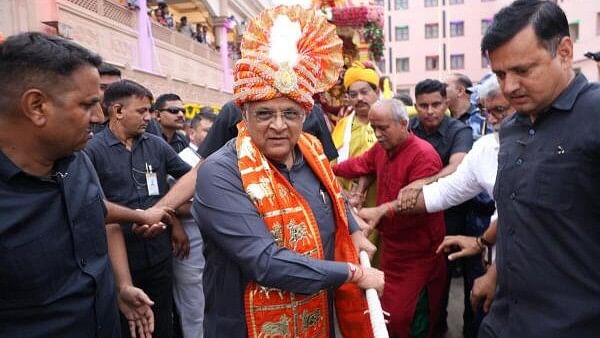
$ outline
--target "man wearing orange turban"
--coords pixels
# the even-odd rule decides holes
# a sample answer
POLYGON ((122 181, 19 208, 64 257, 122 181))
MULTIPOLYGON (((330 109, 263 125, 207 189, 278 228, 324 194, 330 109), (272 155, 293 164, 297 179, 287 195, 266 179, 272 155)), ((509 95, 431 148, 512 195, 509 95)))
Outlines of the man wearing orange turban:
POLYGON ((325 18, 298 6, 279 6, 263 12, 251 22, 242 42, 242 57, 235 65, 234 101, 242 108, 243 121, 238 125, 238 137, 207 158, 199 170, 192 212, 205 237, 206 253, 206 267, 204 278, 206 303, 204 337, 334 337, 338 329, 344 337, 372 337, 372 331, 368 317, 364 313, 367 307, 362 289, 373 288, 383 291, 383 272, 370 268, 361 268, 358 264, 356 246, 373 250, 350 213, 321 145, 313 136, 301 133, 302 123, 313 104, 312 95, 325 90, 335 82, 342 64, 341 41, 325 18))

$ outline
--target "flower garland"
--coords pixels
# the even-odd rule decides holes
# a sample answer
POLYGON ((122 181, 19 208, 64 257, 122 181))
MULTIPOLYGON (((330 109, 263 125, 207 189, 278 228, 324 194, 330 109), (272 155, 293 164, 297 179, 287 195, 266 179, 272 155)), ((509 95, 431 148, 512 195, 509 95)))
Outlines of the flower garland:
POLYGON ((332 22, 339 26, 361 27, 361 33, 366 42, 369 43, 369 50, 374 61, 380 61, 383 56, 384 44, 384 37, 383 33, 384 21, 384 17, 383 8, 379 6, 358 6, 354 7, 336 7, 332 8, 332 22))

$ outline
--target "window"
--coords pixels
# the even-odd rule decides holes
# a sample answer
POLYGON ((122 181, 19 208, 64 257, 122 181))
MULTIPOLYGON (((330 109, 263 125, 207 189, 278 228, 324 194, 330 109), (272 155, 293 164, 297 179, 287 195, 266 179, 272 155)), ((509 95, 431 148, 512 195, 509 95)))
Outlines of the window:
POLYGON ((403 26, 399 27, 395 27, 395 40, 398 41, 404 41, 409 40, 409 27, 407 26, 403 26))
POLYGON ((439 56, 435 55, 437 56, 426 56, 426 70, 431 71, 440 69, 439 68, 439 56))
POLYGON ((464 36, 464 22, 462 21, 458 21, 456 22, 450 22, 450 36, 453 37, 464 36))
POLYGON ((401 10, 408 9, 408 0, 394 0, 394 9, 397 10, 401 10))
POLYGON ((449 4, 452 5, 459 4, 463 4, 464 2, 464 0, 449 0, 449 4))
POLYGON ((573 23, 569 24, 569 32, 570 36, 573 41, 578 41, 579 39, 579 23, 577 22, 578 23, 573 23))
POLYGON ((489 68, 490 64, 488 57, 484 55, 482 55, 481 64, 482 68, 489 68))
POLYGON ((464 54, 454 54, 450 56, 451 65, 451 69, 454 70, 460 69, 464 69, 464 54))
POLYGON ((434 7, 438 6, 438 0, 424 0, 424 7, 434 7))
POLYGON ((481 34, 484 36, 487 30, 491 25, 492 24, 492 20, 490 19, 482 19, 481 22, 481 34))
POLYGON ((426 24, 425 27, 425 38, 427 39, 438 38, 439 34, 439 24, 435 23, 436 24, 426 24))
POLYGON ((405 72, 409 72, 409 67, 410 69, 409 62, 409 58, 407 57, 403 58, 396 58, 396 73, 405 72))

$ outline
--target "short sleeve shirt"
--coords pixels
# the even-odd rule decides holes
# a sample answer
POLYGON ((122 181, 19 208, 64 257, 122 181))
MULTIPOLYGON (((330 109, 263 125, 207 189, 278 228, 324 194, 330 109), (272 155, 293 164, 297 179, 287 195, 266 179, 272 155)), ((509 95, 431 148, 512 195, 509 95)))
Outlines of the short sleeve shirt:
POLYGON ((449 160, 452 154, 463 152, 466 153, 472 148, 473 141, 471 129, 463 123, 455 119, 445 116, 437 130, 430 134, 426 132, 416 116, 410 120, 410 128, 414 134, 430 143, 438 153, 442 160, 443 166, 447 166, 449 164, 449 160))
MULTIPOLYGON (((191 169, 165 141, 160 138, 148 133, 141 134, 135 141, 130 152, 115 136, 110 129, 106 128, 89 142, 86 150, 97 172, 107 200, 134 209, 146 209, 154 205, 168 190, 167 175, 179 178, 191 169), (158 194, 151 197, 147 186, 146 175, 147 170, 155 173, 158 185, 158 194)), ((132 223, 122 224, 128 253, 131 270, 146 268, 162 261, 170 255, 170 244, 168 231, 163 233, 153 239, 146 239, 140 238, 131 231, 132 223)))
POLYGON ((17 166, 0 151, 0 337, 97 337, 120 338, 119 314, 117 309, 114 279, 107 253, 107 243, 104 219, 106 210, 103 202, 101 188, 93 168, 84 153, 79 152, 55 162, 52 176, 38 177, 28 175, 17 166))

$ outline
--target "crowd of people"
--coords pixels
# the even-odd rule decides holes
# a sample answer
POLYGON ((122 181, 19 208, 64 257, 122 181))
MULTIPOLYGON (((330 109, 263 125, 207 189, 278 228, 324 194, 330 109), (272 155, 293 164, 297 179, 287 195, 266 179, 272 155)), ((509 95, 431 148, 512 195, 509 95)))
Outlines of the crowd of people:
POLYGON ((461 275, 464 280, 463 337, 597 337, 600 331, 600 273, 594 262, 598 256, 600 199, 594 189, 600 185, 599 85, 572 71, 573 46, 565 13, 551 1, 517 0, 496 14, 480 45, 494 71, 475 83, 464 74, 452 73, 442 80, 424 79, 416 84, 414 98, 382 99, 379 73, 367 63, 357 62, 343 71, 342 42, 324 16, 298 6, 277 6, 252 19, 242 44, 242 57, 235 65, 234 97, 217 113, 206 107, 190 121, 186 121, 183 99, 175 93, 154 93, 135 81, 122 78, 120 70, 74 42, 32 31, 11 36, 0 44, 0 77, 12 80, 0 82, 0 337, 373 337, 364 290, 375 289, 380 297, 390 337, 444 337, 451 278, 461 275), (337 118, 324 111, 318 98, 336 83, 342 83, 348 103, 337 118), (359 251, 367 251, 375 267, 359 265, 359 251))
MULTIPOLYGON (((162 26, 179 32, 201 43, 207 44, 214 48, 214 40, 209 32, 209 27, 207 23, 197 22, 194 27, 188 21, 187 16, 181 16, 178 24, 175 18, 171 12, 166 0, 158 0, 155 7, 150 7, 147 2, 147 9, 146 9, 151 20, 162 26)), ((138 0, 121 0, 123 5, 134 11, 140 10, 140 6, 138 0)))

